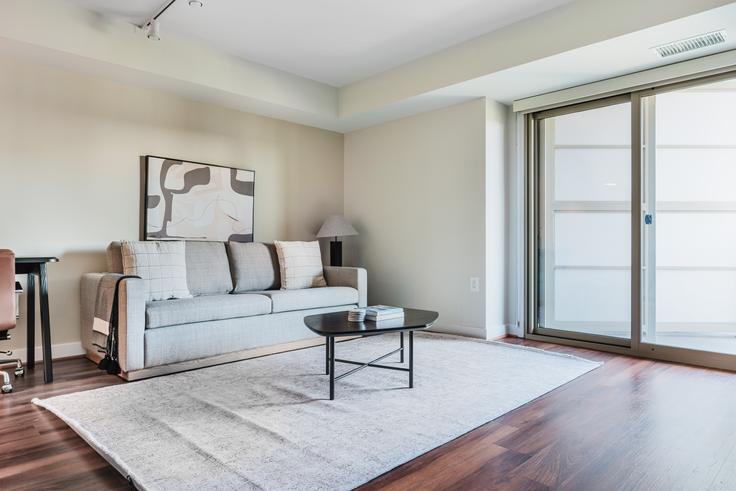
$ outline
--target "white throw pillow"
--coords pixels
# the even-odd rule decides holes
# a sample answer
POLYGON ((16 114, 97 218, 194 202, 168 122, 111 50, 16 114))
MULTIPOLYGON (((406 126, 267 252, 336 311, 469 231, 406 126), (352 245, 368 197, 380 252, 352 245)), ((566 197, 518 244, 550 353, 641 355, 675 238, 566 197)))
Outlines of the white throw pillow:
POLYGON ((123 274, 140 276, 144 280, 147 301, 162 300, 177 298, 191 298, 187 283, 185 247, 185 243, 181 241, 123 241, 122 248, 123 274))
POLYGON ((319 242, 315 241, 310 242, 288 241, 274 241, 280 266, 281 286, 282 290, 300 289, 327 286, 323 273, 322 259, 320 249, 319 242))

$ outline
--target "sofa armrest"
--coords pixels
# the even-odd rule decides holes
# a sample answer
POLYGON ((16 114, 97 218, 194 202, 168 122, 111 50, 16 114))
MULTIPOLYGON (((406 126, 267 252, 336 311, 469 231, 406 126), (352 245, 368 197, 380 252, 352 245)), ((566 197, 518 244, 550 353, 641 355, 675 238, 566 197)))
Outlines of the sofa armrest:
MULTIPOLYGON (((143 281, 136 278, 129 278, 122 281, 120 285, 118 311, 119 315, 118 330, 119 345, 118 352, 121 369, 126 372, 144 368, 144 349, 145 315, 146 302, 143 281)), ((82 276, 81 301, 82 327, 83 331, 82 337, 84 348, 91 352, 96 349, 91 345, 95 335, 92 329, 98 285, 104 275, 112 273, 89 273, 82 276)))
POLYGON ((367 272, 365 268, 347 267, 324 266, 325 280, 329 286, 342 286, 351 287, 357 289, 359 293, 359 301, 358 306, 363 307, 367 306, 367 272))

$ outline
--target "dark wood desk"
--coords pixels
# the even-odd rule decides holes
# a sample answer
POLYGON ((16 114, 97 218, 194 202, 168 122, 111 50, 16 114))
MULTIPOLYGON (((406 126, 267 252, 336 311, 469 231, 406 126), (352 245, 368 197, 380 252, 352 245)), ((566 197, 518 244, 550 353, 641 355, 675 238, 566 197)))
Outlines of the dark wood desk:
POLYGON ((39 276, 41 329, 43 350, 44 376, 45 383, 53 382, 52 358, 48 296, 47 263, 59 262, 57 257, 15 257, 15 274, 27 274, 27 356, 26 365, 27 369, 33 369, 35 364, 35 308, 36 286, 35 276, 39 276))

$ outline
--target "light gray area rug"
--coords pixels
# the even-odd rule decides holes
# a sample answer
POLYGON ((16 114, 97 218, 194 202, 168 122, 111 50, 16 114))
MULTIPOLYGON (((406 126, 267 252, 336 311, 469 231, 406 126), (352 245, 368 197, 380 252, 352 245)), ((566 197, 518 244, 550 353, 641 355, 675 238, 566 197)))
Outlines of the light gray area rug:
MULTIPOLYGON (((422 333, 415 336, 415 389, 407 389, 408 373, 368 368, 336 383, 336 401, 328 400, 328 378, 324 373, 324 347, 316 347, 131 383, 33 401, 58 415, 124 475, 129 477, 139 489, 164 490, 256 489, 275 490, 351 489, 544 394, 600 365, 575 357, 460 337, 422 333)), ((398 347, 398 334, 365 338, 336 344, 337 357, 368 361, 398 347)), ((337 364, 338 375, 354 366, 337 364)))

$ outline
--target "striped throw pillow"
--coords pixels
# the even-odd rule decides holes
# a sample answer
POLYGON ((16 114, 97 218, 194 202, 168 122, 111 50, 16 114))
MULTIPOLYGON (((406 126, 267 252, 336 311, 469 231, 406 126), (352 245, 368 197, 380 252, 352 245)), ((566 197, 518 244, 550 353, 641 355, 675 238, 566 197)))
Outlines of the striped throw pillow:
POLYGON ((310 242, 288 241, 274 241, 280 266, 281 286, 282 290, 300 289, 327 286, 324 276, 319 242, 315 241, 310 242))

